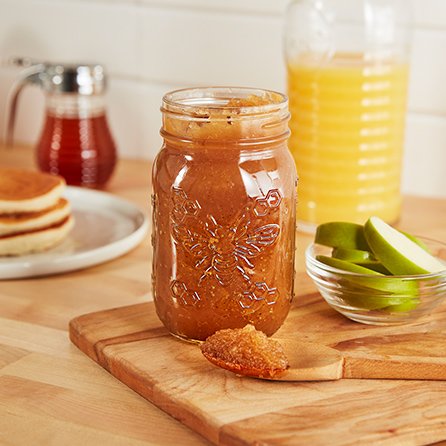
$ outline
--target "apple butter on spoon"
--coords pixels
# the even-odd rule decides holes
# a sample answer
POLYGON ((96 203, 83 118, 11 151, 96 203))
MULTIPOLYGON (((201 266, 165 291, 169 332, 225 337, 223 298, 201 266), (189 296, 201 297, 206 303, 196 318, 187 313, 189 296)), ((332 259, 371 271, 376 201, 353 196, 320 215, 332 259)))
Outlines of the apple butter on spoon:
POLYGON ((262 332, 257 330, 250 324, 241 329, 224 329, 207 338, 201 346, 202 353, 210 362, 219 367, 223 368, 239 375, 271 380, 292 381, 335 380, 342 378, 343 370, 343 355, 335 349, 319 344, 298 341, 291 339, 270 339, 262 332))
POLYGON ((263 378, 268 378, 272 379, 280 375, 289 368, 288 360, 281 345, 276 341, 268 338, 263 332, 256 330, 254 326, 250 325, 246 325, 243 329, 224 329, 207 338, 205 342, 201 345, 201 350, 204 356, 211 362, 216 365, 241 375, 263 378))

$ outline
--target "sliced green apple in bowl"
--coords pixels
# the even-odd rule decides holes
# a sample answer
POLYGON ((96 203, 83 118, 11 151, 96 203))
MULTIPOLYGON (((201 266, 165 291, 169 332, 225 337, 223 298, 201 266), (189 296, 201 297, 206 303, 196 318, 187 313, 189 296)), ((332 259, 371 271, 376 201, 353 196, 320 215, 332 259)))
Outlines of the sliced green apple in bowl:
POLYGON ((417 300, 418 290, 417 284, 411 281, 396 277, 390 277, 378 272, 353 263, 323 255, 317 255, 316 260, 338 270, 340 274, 346 272, 339 281, 342 285, 342 298, 349 304, 355 307, 367 309, 380 309, 392 306, 397 306, 417 300))
POLYGON ((352 249, 341 247, 334 247, 332 253, 332 257, 335 258, 348 261, 353 263, 369 261, 373 260, 376 261, 376 259, 373 254, 369 251, 356 249, 352 249))
POLYGON ((332 251, 332 257, 336 259, 344 260, 371 270, 387 275, 391 274, 374 256, 370 251, 351 249, 340 247, 335 247, 332 251))
POLYGON ((330 222, 321 224, 317 227, 315 237, 315 243, 335 248, 340 247, 347 249, 362 250, 368 251, 370 250, 364 234, 363 226, 355 223, 343 222, 330 222))
POLYGON ((364 227, 364 235, 373 253, 380 262, 394 275, 415 275, 435 273, 440 272, 446 269, 446 265, 432 255, 415 242, 377 217, 371 217, 366 223, 364 227))
POLYGON ((417 307, 421 300, 417 299, 408 299, 407 301, 402 303, 391 305, 382 309, 385 311, 391 313, 403 313, 408 312, 413 310, 417 307))
POLYGON ((417 308, 424 290, 419 287, 419 277, 446 271, 446 265, 431 254, 423 241, 412 235, 395 229, 377 217, 371 217, 363 226, 355 223, 339 222, 324 223, 316 229, 315 244, 333 248, 330 256, 326 255, 317 255, 316 260, 338 270, 337 281, 341 288, 336 293, 346 303, 355 308, 380 311, 386 313, 407 313, 417 308))

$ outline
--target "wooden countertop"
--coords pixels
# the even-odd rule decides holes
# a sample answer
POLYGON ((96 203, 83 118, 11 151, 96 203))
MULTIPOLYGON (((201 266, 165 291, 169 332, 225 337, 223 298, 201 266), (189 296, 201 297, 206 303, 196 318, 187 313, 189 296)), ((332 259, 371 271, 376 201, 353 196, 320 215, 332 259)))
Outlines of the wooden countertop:
MULTIPOLYGON (((56 276, 22 280, 0 281, 0 443, 18 445, 45 445, 49 444, 82 445, 146 444, 159 445, 204 445, 208 442, 143 399, 95 364, 70 343, 67 334, 68 321, 81 314, 150 300, 150 247, 148 237, 143 243, 127 255, 96 267, 56 276)), ((446 200, 406 197, 399 227, 410 232, 446 241, 446 200)), ((107 190, 131 201, 148 211, 150 192, 150 162, 122 160, 107 190)), ((0 148, 0 165, 33 166, 33 153, 28 148, 17 148, 12 151, 0 148)), ((303 256, 304 247, 310 240, 310 236, 298 234, 298 252, 297 271, 304 271, 303 256)))

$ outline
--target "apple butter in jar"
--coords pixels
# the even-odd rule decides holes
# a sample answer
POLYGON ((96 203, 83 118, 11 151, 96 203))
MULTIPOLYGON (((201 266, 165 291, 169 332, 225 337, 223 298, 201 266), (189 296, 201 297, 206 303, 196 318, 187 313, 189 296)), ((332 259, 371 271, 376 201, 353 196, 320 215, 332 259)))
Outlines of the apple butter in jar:
POLYGON ((153 231, 152 235, 153 253, 152 279, 154 300, 159 318, 173 335, 189 341, 201 341, 222 328, 241 328, 250 323, 269 336, 277 331, 287 316, 293 296, 295 236, 295 215, 297 176, 294 162, 287 148, 289 112, 287 98, 276 92, 247 88, 212 87, 180 90, 165 94, 162 105, 163 125, 161 132, 164 142, 153 166, 153 231))

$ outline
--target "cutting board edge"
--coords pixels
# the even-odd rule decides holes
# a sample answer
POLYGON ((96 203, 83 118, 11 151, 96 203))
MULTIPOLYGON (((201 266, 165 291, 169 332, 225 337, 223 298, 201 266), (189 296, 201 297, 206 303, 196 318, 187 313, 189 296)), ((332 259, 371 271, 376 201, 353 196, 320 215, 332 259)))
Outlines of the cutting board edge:
POLYGON ((96 347, 99 342, 104 340, 100 338, 96 339, 91 333, 92 332, 84 329, 90 321, 99 318, 102 324, 106 320, 111 320, 110 316, 117 313, 130 311, 133 312, 136 308, 140 309, 147 306, 147 314, 150 314, 150 307, 154 304, 151 302, 143 302, 128 305, 120 306, 88 313, 77 316, 69 321, 68 327, 69 337, 72 343, 78 347, 83 352, 102 366, 99 360, 98 352, 96 347))
POLYGON ((72 343, 82 352, 97 363, 102 366, 103 365, 99 364, 97 354, 95 348, 95 343, 92 344, 92 348, 90 348, 88 343, 87 338, 82 336, 81 323, 83 316, 79 316, 69 321, 69 338, 72 343))
MULTIPOLYGON (((130 305, 86 314, 73 318, 69 323, 69 338, 74 345, 91 359, 115 378, 152 404, 160 409, 209 441, 220 446, 220 431, 226 425, 216 422, 211 422, 205 418, 202 409, 198 413, 194 413, 191 405, 180 401, 169 400, 169 396, 157 388, 156 383, 151 386, 142 385, 138 385, 138 380, 133 378, 132 374, 130 369, 125 369, 115 366, 115 362, 112 355, 107 355, 105 351, 108 347, 113 348, 113 344, 101 343, 101 340, 94 342, 90 347, 89 340, 89 336, 83 328, 83 323, 89 321, 93 317, 111 311, 132 307, 136 305, 130 305)), ((129 343, 134 341, 130 340, 123 343, 129 343)))

